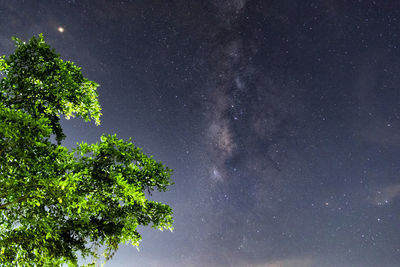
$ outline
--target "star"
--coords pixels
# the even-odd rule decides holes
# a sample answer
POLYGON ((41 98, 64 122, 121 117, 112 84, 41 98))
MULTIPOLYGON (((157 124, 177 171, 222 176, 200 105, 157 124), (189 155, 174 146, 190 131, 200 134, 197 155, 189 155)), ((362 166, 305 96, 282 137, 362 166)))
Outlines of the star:
POLYGON ((64 28, 60 26, 57 28, 58 32, 63 33, 64 32, 64 28))

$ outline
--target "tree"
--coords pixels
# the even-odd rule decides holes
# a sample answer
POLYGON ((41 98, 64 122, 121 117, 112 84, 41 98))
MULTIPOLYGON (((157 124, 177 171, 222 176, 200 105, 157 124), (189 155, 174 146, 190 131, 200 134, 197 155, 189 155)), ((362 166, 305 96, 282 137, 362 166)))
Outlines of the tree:
POLYGON ((74 266, 78 264, 78 256, 99 258, 99 247, 105 248, 104 256, 106 260, 112 257, 120 243, 129 243, 137 247, 142 239, 136 228, 141 225, 150 226, 159 229, 172 229, 172 210, 168 205, 146 199, 145 192, 151 194, 152 190, 165 191, 171 183, 170 178, 172 170, 143 153, 129 141, 120 140, 114 135, 103 135, 100 142, 94 144, 80 143, 76 149, 70 150, 60 144, 65 137, 60 122, 61 114, 67 118, 76 116, 88 121, 92 119, 99 125, 101 112, 97 97, 97 84, 84 78, 79 68, 74 63, 62 60, 49 45, 45 43, 43 36, 39 35, 26 43, 17 38, 13 38, 16 44, 16 51, 8 57, 4 56, 0 57, 0 70, 3 77, 0 83, 0 266, 55 266, 67 263, 74 266))

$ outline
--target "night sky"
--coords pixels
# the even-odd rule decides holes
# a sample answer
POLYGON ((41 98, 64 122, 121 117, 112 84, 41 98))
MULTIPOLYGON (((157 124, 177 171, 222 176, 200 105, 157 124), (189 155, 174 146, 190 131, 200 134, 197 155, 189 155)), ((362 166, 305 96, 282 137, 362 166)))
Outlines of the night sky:
POLYGON ((152 0, 120 1, 94 0, 90 1, 0 0, 0 54, 9 54, 15 49, 10 36, 16 36, 26 40, 42 32, 47 42, 66 60, 71 60, 81 67, 86 77, 100 84, 99 99, 103 109, 102 124, 98 126, 75 119, 63 122, 67 138, 63 144, 71 148, 80 141, 97 142, 102 133, 116 133, 119 138, 132 138, 135 144, 174 170, 174 184, 167 193, 154 194, 152 198, 170 204, 174 210, 175 229, 172 233, 146 228, 140 230, 143 236, 139 252, 135 247, 123 246, 106 266, 172 266, 327 267, 340 266, 371 267, 400 266, 400 1, 270 0, 152 0))

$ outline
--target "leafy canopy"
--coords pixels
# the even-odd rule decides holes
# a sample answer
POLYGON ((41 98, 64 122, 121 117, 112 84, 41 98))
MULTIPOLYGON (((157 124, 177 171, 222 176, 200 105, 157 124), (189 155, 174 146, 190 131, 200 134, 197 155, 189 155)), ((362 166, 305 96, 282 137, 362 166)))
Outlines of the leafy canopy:
POLYGON ((88 121, 92 119, 99 125, 101 112, 97 97, 97 84, 83 77, 79 67, 71 62, 62 60, 49 45, 45 43, 43 36, 39 35, 26 43, 15 37, 16 50, 12 55, 0 57, 0 71, 4 78, 0 82, 0 266, 55 266, 64 264, 77 265, 79 256, 99 258, 99 247, 105 248, 104 256, 107 260, 112 257, 120 243, 129 243, 137 247, 142 239, 136 227, 149 225, 158 229, 172 229, 172 210, 168 205, 146 199, 145 193, 155 190, 165 191, 170 184, 171 170, 143 153, 129 141, 120 140, 114 135, 103 135, 100 142, 93 144, 81 143, 71 151, 61 145, 61 141, 65 138, 60 122, 60 114, 67 118, 76 116, 88 121), (54 137, 57 143, 52 142, 54 137))

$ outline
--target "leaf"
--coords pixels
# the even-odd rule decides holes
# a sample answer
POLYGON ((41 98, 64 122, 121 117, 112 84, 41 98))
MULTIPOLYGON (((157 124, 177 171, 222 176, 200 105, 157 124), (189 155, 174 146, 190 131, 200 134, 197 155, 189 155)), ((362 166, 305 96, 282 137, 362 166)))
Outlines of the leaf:
POLYGON ((172 229, 172 209, 167 205, 147 200, 145 193, 157 189, 162 192, 172 183, 170 179, 171 171, 161 163, 146 155, 131 143, 118 138, 114 135, 102 135, 99 142, 94 144, 80 143, 74 151, 62 146, 61 142, 65 137, 59 117, 79 117, 87 121, 92 120, 99 125, 101 112, 97 91, 98 84, 85 78, 80 69, 72 62, 63 60, 45 41, 42 34, 25 42, 15 37, 16 51, 9 56, 0 57, 0 71, 5 76, 0 83, 0 203, 4 203, 0 212, 0 241, 1 253, 0 266, 78 266, 79 257, 91 256, 98 257, 100 253, 91 241, 104 246, 110 259, 123 241, 138 247, 141 237, 136 229, 140 226, 152 226, 161 230, 172 229))

